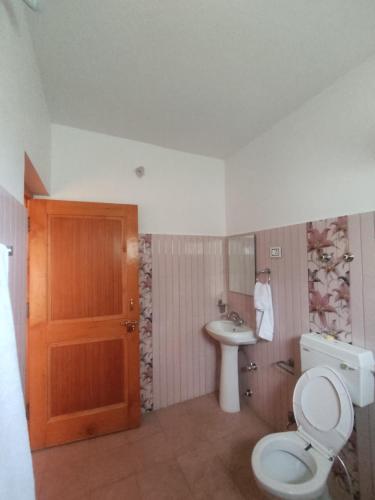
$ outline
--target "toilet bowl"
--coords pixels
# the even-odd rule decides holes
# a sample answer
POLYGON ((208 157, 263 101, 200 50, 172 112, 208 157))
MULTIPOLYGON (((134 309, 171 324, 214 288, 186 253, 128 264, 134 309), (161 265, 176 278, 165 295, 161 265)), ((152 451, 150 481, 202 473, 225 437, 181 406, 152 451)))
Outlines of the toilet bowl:
POLYGON ((261 489, 276 497, 288 499, 308 499, 329 498, 326 493, 326 484, 332 463, 329 459, 312 448, 305 452, 307 442, 296 432, 282 432, 269 435, 261 439, 257 444, 252 455, 252 466, 257 482, 261 489))
POLYGON ((283 432, 271 434, 261 439, 256 445, 253 451, 251 461, 253 472, 260 487, 271 495, 279 498, 290 499, 329 499, 327 480, 335 458, 350 436, 353 428, 354 412, 350 395, 342 378, 331 368, 324 366, 317 366, 305 372, 298 381, 295 388, 293 398, 293 409, 299 430, 292 432, 283 432))

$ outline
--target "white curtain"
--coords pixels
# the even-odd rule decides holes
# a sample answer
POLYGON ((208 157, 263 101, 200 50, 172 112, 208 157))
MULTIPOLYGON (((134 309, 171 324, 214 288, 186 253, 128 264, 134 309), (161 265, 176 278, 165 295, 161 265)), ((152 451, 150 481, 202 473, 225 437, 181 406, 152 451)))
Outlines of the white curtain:
POLYGON ((32 462, 22 389, 18 361, 14 326, 8 284, 8 269, 9 261, 8 250, 5 245, 0 244, 0 499, 7 500, 35 500, 35 494, 32 462))

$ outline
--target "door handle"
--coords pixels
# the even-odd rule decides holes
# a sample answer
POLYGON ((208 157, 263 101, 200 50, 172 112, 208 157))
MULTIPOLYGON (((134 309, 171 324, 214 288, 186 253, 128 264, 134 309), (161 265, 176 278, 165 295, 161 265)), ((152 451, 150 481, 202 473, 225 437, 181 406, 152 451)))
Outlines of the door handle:
POLYGON ((130 333, 134 332, 138 324, 138 321, 134 320, 121 320, 120 323, 120 325, 125 327, 128 333, 130 333))

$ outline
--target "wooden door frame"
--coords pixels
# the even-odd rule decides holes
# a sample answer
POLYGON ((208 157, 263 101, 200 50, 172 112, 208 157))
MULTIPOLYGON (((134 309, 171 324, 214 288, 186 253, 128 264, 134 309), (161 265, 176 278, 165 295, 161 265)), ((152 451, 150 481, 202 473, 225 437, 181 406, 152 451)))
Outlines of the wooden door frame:
MULTIPOLYGON (((31 159, 27 152, 24 152, 24 205, 26 210, 27 224, 27 231, 29 231, 29 223, 28 204, 30 200, 39 195, 44 196, 48 196, 49 194, 31 159)), ((26 343, 25 347, 26 351, 24 376, 25 380, 25 394, 26 414, 28 419, 29 413, 29 378, 28 374, 29 362, 29 351, 28 347, 29 341, 29 245, 28 245, 26 257, 27 258, 26 269, 26 343)))

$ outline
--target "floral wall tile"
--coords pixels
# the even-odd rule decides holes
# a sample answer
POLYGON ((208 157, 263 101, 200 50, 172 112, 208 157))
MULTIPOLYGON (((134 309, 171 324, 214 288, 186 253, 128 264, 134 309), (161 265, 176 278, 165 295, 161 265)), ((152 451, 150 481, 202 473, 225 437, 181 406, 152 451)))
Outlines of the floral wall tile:
POLYGON ((322 333, 329 333, 333 335, 339 340, 350 343, 352 341, 350 311, 350 274, 349 263, 345 262, 344 255, 348 250, 348 218, 345 216, 334 219, 329 219, 307 223, 308 266, 310 323, 310 330, 322 333), (322 261, 325 253, 329 256, 330 260, 326 262, 322 261))
POLYGON ((153 363, 152 340, 152 261, 151 238, 151 234, 141 234, 139 237, 139 284, 140 306, 140 321, 139 325, 140 339, 140 374, 141 396, 141 406, 143 412, 152 411, 153 407, 153 396, 152 381, 153 363))

